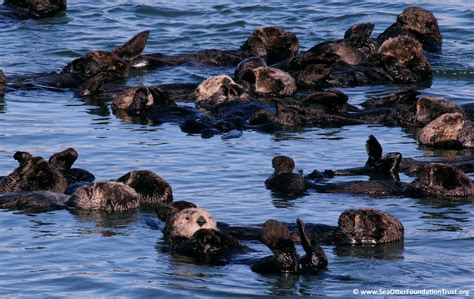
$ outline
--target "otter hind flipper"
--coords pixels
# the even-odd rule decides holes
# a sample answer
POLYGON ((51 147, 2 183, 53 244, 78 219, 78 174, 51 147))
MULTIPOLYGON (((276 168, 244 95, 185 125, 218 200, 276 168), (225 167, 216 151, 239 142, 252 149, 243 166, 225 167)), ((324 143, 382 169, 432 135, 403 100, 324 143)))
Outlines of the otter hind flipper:
POLYGON ((318 241, 314 239, 310 239, 306 231, 306 228, 304 223, 299 217, 296 222, 297 222, 298 229, 300 237, 301 244, 307 255, 301 259, 300 262, 303 271, 314 270, 322 269, 327 267, 328 261, 326 256, 323 250, 318 241))
POLYGON ((380 161, 376 162, 374 166, 375 174, 380 175, 387 175, 393 178, 394 180, 399 181, 399 175, 400 163, 402 159, 402 157, 401 153, 395 152, 390 152, 392 153, 388 153, 381 158, 380 161))
POLYGON ((374 166, 377 161, 379 161, 382 157, 382 147, 376 138, 372 135, 370 135, 367 140, 365 145, 368 156, 368 159, 366 163, 366 167, 370 167, 374 166))
POLYGON ((148 31, 143 31, 137 34, 124 44, 114 49, 112 52, 118 56, 124 59, 131 59, 141 54, 143 51, 147 43, 150 31, 146 30, 148 31))
POLYGON ((345 39, 356 42, 362 42, 370 38, 370 36, 375 26, 373 23, 363 23, 359 24, 356 24, 347 29, 344 35, 344 39, 345 39))
POLYGON ((71 169, 72 166, 77 159, 78 158, 78 154, 76 150, 72 148, 69 148, 65 150, 54 154, 50 157, 48 162, 53 164, 62 169, 71 169))
POLYGON ((297 273, 299 269, 299 257, 296 251, 295 246, 291 238, 288 228, 282 223, 278 221, 274 220, 267 220, 263 226, 262 231, 262 239, 263 243, 269 247, 273 253, 276 260, 280 266, 280 271, 284 272, 288 272, 297 273))

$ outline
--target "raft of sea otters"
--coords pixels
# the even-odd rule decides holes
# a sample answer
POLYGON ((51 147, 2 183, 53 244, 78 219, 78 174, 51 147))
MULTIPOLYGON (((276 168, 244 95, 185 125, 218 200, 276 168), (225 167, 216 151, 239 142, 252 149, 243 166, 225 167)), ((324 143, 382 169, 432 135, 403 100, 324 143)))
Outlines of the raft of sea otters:
MULTIPOLYGON (((370 37, 375 24, 367 23, 354 25, 346 31, 342 39, 320 43, 305 52, 300 52, 298 40, 294 34, 280 28, 268 27, 255 29, 239 49, 231 50, 212 49, 178 55, 142 54, 149 36, 149 31, 140 32, 124 44, 110 51, 92 51, 68 64, 59 72, 20 75, 0 73, 0 97, 8 90, 43 88, 59 91, 73 90, 78 97, 100 101, 111 101, 116 115, 128 120, 146 119, 155 123, 171 122, 178 123, 184 132, 200 134, 206 139, 220 133, 225 138, 239 137, 244 129, 272 132, 289 128, 309 126, 335 126, 376 123, 407 128, 415 133, 420 143, 429 146, 460 149, 472 147, 472 106, 461 107, 438 97, 420 97, 415 88, 407 88, 387 97, 370 99, 361 104, 362 109, 348 103, 348 97, 340 91, 327 88, 380 84, 420 85, 430 86, 433 72, 423 51, 436 52, 441 50, 442 39, 436 18, 430 12, 416 6, 404 10, 392 25, 375 38, 370 37), (116 88, 117 84, 128 78, 130 69, 150 69, 181 64, 231 66, 236 68, 233 76, 225 75, 210 77, 200 84, 188 83, 116 88), (176 101, 194 101, 195 107, 177 105, 176 101)), ((39 211, 59 209, 96 211, 108 213, 123 212, 143 208, 156 210, 158 218, 165 223, 163 230, 164 236, 173 251, 207 261, 226 258, 249 250, 241 241, 246 240, 259 240, 272 250, 273 255, 248 262, 254 272, 275 273, 287 272, 301 274, 317 272, 327 267, 328 261, 320 244, 363 246, 404 241, 404 227, 397 218, 382 211, 370 209, 346 210, 340 215, 337 227, 305 222, 298 218, 294 224, 270 220, 262 224, 236 226, 216 221, 210 213, 190 202, 174 201, 171 186, 160 176, 148 170, 134 170, 114 180, 95 182, 95 176, 86 170, 71 167, 79 156, 73 148, 52 155, 49 160, 24 152, 17 152, 13 157, 20 165, 10 174, 0 178, 0 208, 39 211), (304 258, 298 255, 295 244, 301 244, 305 253, 304 258)), ((366 143, 368 158, 363 166, 355 168, 313 171, 306 175, 294 172, 295 164, 291 157, 275 156, 272 161, 274 172, 265 182, 265 186, 275 192, 298 195, 308 192, 335 192, 381 196, 409 196, 415 198, 440 198, 445 201, 474 196, 474 182, 464 173, 474 170, 471 156, 454 160, 422 161, 402 157, 401 153, 383 153, 381 144, 371 134, 366 143), (334 182, 333 177, 367 175, 371 180, 334 182), (411 183, 400 182, 399 171, 415 177, 411 183)), ((0 15, 17 18, 39 18, 51 16, 66 9, 66 1, 62 0, 5 0, 0 15)))

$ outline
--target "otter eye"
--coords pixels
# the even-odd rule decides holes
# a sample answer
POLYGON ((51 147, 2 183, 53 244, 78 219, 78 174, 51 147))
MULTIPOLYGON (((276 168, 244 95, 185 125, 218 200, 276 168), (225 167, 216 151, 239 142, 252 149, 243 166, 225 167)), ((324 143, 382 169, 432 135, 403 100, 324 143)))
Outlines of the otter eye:
POLYGON ((190 219, 190 217, 186 217, 186 220, 189 221, 190 219))

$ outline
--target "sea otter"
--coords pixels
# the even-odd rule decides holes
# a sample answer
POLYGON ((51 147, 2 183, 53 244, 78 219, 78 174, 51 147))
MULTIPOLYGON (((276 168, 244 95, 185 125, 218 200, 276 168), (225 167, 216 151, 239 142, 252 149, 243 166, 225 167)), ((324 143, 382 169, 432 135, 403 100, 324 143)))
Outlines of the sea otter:
MULTIPOLYGON (((429 197, 449 198, 458 197, 466 197, 474 194, 473 184, 470 178, 460 169, 449 165, 433 164, 426 163, 423 167, 418 170, 412 169, 417 178, 411 183, 403 183, 398 180, 398 171, 401 160, 401 154, 397 153, 392 155, 388 155, 387 165, 378 170, 383 170, 382 174, 387 172, 392 173, 387 177, 380 177, 367 181, 352 181, 337 183, 320 183, 316 181, 310 185, 319 192, 340 193, 363 194, 375 196, 409 196, 418 198, 429 197), (437 191, 431 193, 424 190, 430 188, 437 191)), ((370 164, 377 165, 377 163, 372 164, 373 157, 380 157, 381 153, 381 148, 377 140, 373 136, 369 136, 366 145, 369 157, 368 161, 364 167, 340 170, 332 170, 331 173, 338 175, 352 175, 369 174, 378 169, 370 164)), ((406 164, 403 169, 411 170, 406 164)))
POLYGON ((262 242, 270 248, 274 254, 258 261, 251 266, 252 271, 264 274, 286 273, 301 274, 311 274, 319 271, 327 267, 328 261, 324 251, 316 239, 310 239, 303 221, 298 218, 296 222, 298 229, 300 241, 306 255, 300 258, 296 250, 295 245, 290 235, 288 228, 282 223, 276 220, 267 220, 262 227, 262 242))
MULTIPOLYGON (((354 210, 350 209, 342 212, 339 218, 338 226, 311 223, 304 225, 307 234, 310 238, 326 244, 334 244, 371 245, 391 243, 395 242, 402 241, 404 237, 404 231, 403 226, 396 217, 383 211, 372 209, 358 209, 354 210)), ((262 224, 253 225, 237 226, 222 222, 217 222, 217 226, 219 230, 236 238, 242 240, 258 240, 262 241, 262 224)), ((198 208, 195 204, 188 202, 175 202, 162 206, 156 210, 158 217, 161 221, 168 222, 171 217, 182 210, 190 208, 198 208)), ((286 223, 291 235, 291 239, 295 242, 301 242, 298 225, 286 223)))
POLYGON ((66 192, 68 185, 67 180, 54 160, 50 163, 41 157, 33 157, 29 152, 16 152, 13 157, 13 158, 19 162, 19 166, 10 174, 2 179, 0 182, 0 192, 34 191, 39 191, 41 190, 62 193, 66 192))
POLYGON ((10 8, 14 9, 14 11, 8 12, 2 12, 2 14, 19 19, 30 19, 28 18, 38 19, 50 17, 55 15, 67 9, 67 0, 4 0, 3 6, 4 5, 10 8))
POLYGON ((418 40, 423 45, 423 49, 430 52, 437 52, 441 50, 442 44, 442 37, 436 17, 429 11, 418 7, 409 7, 404 10, 397 18, 396 22, 389 27, 377 37, 377 41, 381 44, 385 41, 390 38, 401 36, 409 36, 418 40))
POLYGON ((169 214, 163 231, 164 235, 172 250, 181 254, 193 257, 201 261, 211 261, 217 258, 224 258, 238 251, 242 251, 244 247, 240 244, 238 240, 229 235, 222 232, 217 228, 217 223, 210 212, 203 209, 195 208, 186 208, 178 212, 169 214))
POLYGON ((439 147, 452 148, 461 148, 465 147, 468 148, 473 147, 473 128, 470 120, 465 117, 463 113, 457 112, 455 113, 445 113, 433 120, 420 130, 418 137, 418 140, 421 144, 439 147))
POLYGON ((109 181, 100 181, 102 182, 97 182, 91 185, 85 185, 78 188, 66 202, 66 206, 71 209, 90 210, 95 210, 109 212, 121 212, 136 209, 140 206, 140 195, 132 188, 122 183, 109 181))
POLYGON ((271 190, 283 193, 296 195, 304 193, 309 187, 304 177, 300 174, 293 172, 295 165, 294 160, 289 157, 285 156, 277 156, 272 159, 272 167, 274 168, 274 172, 265 182, 266 187, 271 190))
POLYGON ((79 97, 86 96, 90 96, 98 91, 102 84, 111 80, 127 78, 131 59, 143 52, 150 31, 144 31, 139 33, 127 42, 111 51, 92 51, 88 53, 83 57, 74 60, 64 67, 61 72, 46 73, 16 76, 7 76, 7 87, 15 89, 38 88, 48 88, 54 90, 63 90, 66 88, 77 88, 76 93, 79 97))
POLYGON ((379 84, 386 84, 390 82, 397 84, 417 84, 430 85, 432 78, 431 66, 425 56, 421 44, 416 40, 408 36, 401 36, 385 40, 382 44, 367 55, 353 45, 353 41, 345 41, 325 42, 315 46, 307 52, 294 56, 289 62, 289 73, 295 78, 299 88, 309 89, 318 89, 330 87, 344 87, 379 84))
POLYGON ((135 68, 154 68, 164 66, 174 66, 186 63, 192 63, 225 66, 237 66, 240 62, 246 58, 255 56, 263 58, 269 66, 282 60, 288 59, 294 55, 299 51, 299 43, 297 37, 292 33, 280 28, 272 27, 256 28, 245 42, 244 42, 239 50, 224 50, 212 49, 202 50, 195 53, 171 55, 166 55, 159 53, 142 55, 133 60, 131 65, 135 68))
POLYGON ((116 180, 118 182, 123 183, 132 188, 140 195, 140 206, 143 207, 157 208, 155 207, 164 203, 169 203, 173 201, 172 187, 168 182, 152 171, 146 170, 136 170, 127 173, 116 180))

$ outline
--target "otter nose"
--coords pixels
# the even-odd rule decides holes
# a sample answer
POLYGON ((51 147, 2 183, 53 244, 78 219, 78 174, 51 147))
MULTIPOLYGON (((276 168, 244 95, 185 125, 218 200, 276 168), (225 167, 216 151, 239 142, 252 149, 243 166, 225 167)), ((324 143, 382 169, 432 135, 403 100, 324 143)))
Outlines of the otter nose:
POLYGON ((196 220, 198 221, 196 221, 198 225, 202 227, 206 222, 205 218, 202 216, 201 216, 196 220))

